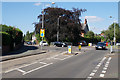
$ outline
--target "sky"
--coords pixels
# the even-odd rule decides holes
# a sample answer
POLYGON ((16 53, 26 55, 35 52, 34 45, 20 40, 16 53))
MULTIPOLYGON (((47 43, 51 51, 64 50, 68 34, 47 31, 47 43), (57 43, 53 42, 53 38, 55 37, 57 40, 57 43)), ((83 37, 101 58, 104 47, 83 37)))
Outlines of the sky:
MULTIPOLYGON (((83 9, 87 9, 87 11, 81 14, 80 19, 82 20, 81 23, 83 23, 85 18, 86 18, 88 23, 89 29, 90 30, 97 34, 100 34, 102 30, 106 30, 114 21, 118 22, 118 2, 55 2, 54 7, 63 8, 67 10, 72 10, 73 6, 75 8, 83 9), (111 16, 114 18, 109 18, 109 16, 111 16)), ((14 26, 22 30, 25 35, 27 31, 33 32, 34 30, 35 29, 33 24, 32 23, 40 21, 37 19, 37 15, 38 17, 40 13, 41 14, 42 9, 53 6, 52 5, 51 2, 2 2, 2 24, 11 25, 9 26, 14 26)))

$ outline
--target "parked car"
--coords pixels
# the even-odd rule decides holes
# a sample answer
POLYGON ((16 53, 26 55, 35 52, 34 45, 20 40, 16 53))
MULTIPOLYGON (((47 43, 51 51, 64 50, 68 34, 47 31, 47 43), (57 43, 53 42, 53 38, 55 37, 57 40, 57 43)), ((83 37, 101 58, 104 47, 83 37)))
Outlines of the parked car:
POLYGON ((77 43, 79 44, 78 45, 84 46, 88 46, 87 45, 86 41, 81 41, 77 43))
POLYGON ((48 46, 48 43, 45 41, 41 41, 39 44, 39 45, 48 46))
POLYGON ((67 47, 67 44, 63 42, 54 42, 54 45, 58 47, 67 47))
POLYGON ((28 45, 32 45, 32 42, 27 42, 28 45))
POLYGON ((117 46, 120 46, 120 43, 116 43, 117 46))
POLYGON ((106 49, 106 44, 105 44, 102 42, 98 42, 96 46, 95 47, 96 50, 101 49, 106 49))

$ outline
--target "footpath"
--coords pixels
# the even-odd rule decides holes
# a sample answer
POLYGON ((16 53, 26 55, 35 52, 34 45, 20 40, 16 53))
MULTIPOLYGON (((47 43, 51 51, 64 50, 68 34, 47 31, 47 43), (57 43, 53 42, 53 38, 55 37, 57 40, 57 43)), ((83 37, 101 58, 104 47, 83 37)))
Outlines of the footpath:
POLYGON ((37 44, 36 46, 25 46, 27 45, 24 46, 20 49, 16 51, 10 52, 8 55, 0 56, 0 62, 3 61, 5 61, 18 58, 29 56, 34 55, 45 53, 48 51, 46 50, 42 50, 38 49, 38 48, 37 44))

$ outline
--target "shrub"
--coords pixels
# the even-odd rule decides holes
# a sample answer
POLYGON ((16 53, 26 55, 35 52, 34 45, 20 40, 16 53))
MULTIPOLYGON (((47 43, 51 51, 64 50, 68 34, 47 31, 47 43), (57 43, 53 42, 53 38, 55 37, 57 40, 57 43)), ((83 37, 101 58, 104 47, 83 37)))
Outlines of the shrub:
POLYGON ((5 32, 0 32, 0 35, 2 35, 2 45, 10 45, 11 41, 11 39, 10 34, 9 34, 5 32))

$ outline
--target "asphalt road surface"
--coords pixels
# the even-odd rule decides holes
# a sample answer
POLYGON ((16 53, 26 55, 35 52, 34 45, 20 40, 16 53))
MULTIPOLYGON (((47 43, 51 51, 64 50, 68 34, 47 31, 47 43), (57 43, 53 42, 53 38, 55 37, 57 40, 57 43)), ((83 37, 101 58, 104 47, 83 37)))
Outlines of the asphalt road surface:
MULTIPOLYGON (((80 53, 71 55, 69 54, 64 54, 66 53, 65 50, 68 48, 56 48, 58 49, 54 51, 60 50, 59 49, 63 51, 59 54, 53 56, 45 59, 43 60, 37 60, 34 62, 27 65, 12 69, 2 74, 2 77, 5 78, 85 78, 87 80, 94 78, 118 78, 118 54, 116 53, 110 54, 109 50, 96 50, 92 47, 84 47, 83 50, 80 51, 80 53)), ((74 47, 74 52, 77 53, 75 49, 74 47)))

